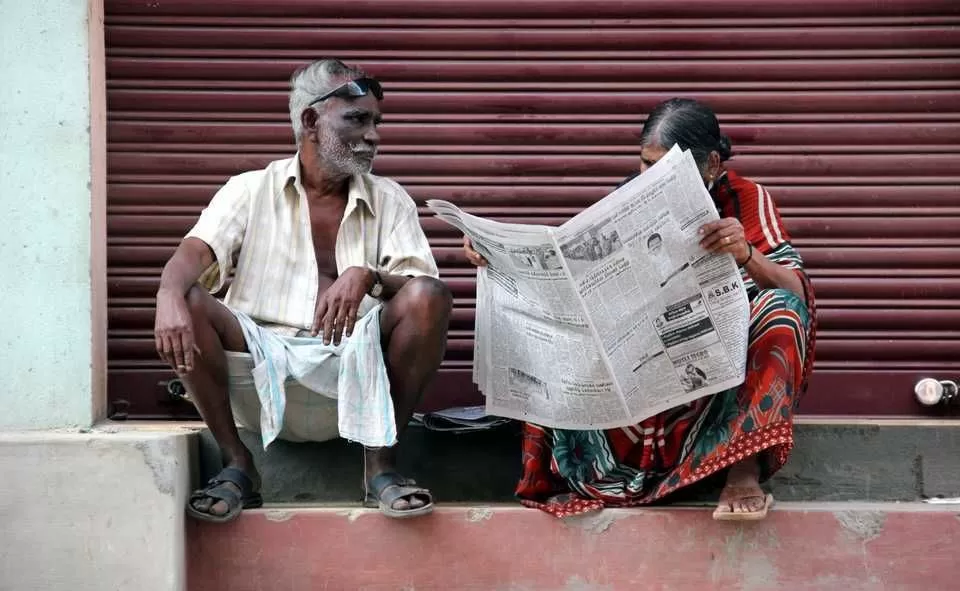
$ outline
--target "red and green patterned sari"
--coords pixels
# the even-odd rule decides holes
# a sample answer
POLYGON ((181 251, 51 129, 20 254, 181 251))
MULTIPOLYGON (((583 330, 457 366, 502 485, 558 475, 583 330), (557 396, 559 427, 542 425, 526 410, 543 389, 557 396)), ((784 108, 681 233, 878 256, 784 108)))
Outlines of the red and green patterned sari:
POLYGON ((801 258, 793 247, 772 199, 763 187, 728 170, 711 191, 722 217, 738 217, 755 252, 798 274, 805 289, 805 298, 783 289, 761 289, 744 273, 744 280, 751 303, 746 380, 742 385, 658 414, 632 426, 600 431, 561 430, 525 423, 523 438, 523 474, 516 493, 523 504, 563 517, 606 507, 625 507, 651 503, 751 456, 759 455, 764 479, 783 467, 793 446, 793 413, 812 367, 815 336, 814 297, 801 258))

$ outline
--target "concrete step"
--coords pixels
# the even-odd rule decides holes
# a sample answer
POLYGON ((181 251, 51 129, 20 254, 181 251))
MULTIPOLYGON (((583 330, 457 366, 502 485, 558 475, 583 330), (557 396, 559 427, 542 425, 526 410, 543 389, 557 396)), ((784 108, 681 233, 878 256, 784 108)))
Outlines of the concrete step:
POLYGON ((960 563, 951 542, 960 539, 960 523, 954 507, 914 503, 778 503, 762 523, 713 522, 708 508, 619 509, 563 520, 514 505, 440 506, 432 515, 407 521, 387 519, 376 511, 343 506, 313 507, 278 506, 245 512, 236 522, 221 525, 193 522, 188 523, 188 588, 193 591, 328 590, 454 590, 569 591, 639 589, 651 590, 854 591, 934 591, 960 588, 960 563))
MULTIPOLYGON (((911 501, 932 497, 960 497, 960 422, 953 421, 808 419, 799 421, 796 427, 796 447, 789 463, 768 484, 781 501, 911 501)), ((511 425, 494 431, 457 435, 411 427, 400 460, 400 470, 430 488, 440 502, 510 502, 520 471, 519 426, 511 425)), ((264 454, 257 434, 243 433, 244 441, 253 452, 264 479, 264 498, 272 503, 357 502, 361 499, 361 447, 340 441, 317 444, 293 444, 277 440, 264 454)), ((201 433, 201 476, 205 479, 219 469, 219 457, 210 433, 201 433)), ((709 481, 683 494, 679 500, 710 501, 716 497, 716 481, 709 481)))

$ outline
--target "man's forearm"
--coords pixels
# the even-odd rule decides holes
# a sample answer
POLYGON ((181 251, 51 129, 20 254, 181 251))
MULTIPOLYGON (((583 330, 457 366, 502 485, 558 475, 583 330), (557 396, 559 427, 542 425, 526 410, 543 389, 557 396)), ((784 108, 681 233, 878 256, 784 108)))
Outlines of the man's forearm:
POLYGON ((208 245, 202 241, 194 238, 186 238, 178 247, 173 255, 164 267, 161 275, 159 291, 168 291, 183 296, 195 284, 202 274, 214 261, 214 256, 208 245))

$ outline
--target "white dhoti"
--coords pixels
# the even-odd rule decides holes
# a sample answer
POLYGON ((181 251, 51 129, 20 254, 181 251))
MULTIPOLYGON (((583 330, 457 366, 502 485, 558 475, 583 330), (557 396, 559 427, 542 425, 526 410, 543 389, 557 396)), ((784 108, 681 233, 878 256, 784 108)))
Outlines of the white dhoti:
POLYGON ((230 398, 236 420, 243 427, 260 432, 264 448, 277 438, 294 441, 324 441, 340 436, 370 447, 388 447, 396 444, 397 432, 389 382, 380 342, 380 312, 383 307, 379 305, 357 321, 351 336, 342 338, 340 345, 324 345, 321 338, 281 336, 261 326, 246 314, 231 309, 241 325, 249 353, 227 352, 230 398))

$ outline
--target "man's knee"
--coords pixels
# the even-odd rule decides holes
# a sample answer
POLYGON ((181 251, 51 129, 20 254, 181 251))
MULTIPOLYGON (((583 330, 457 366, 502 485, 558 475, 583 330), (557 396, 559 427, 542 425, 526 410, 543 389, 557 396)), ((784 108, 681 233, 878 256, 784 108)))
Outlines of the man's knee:
POLYGON ((212 330, 218 337, 221 345, 225 350, 245 352, 247 348, 241 327, 232 313, 206 290, 200 286, 195 284, 184 294, 196 334, 207 329, 212 330))
POLYGON ((417 277, 408 281, 397 296, 401 301, 403 315, 415 319, 422 324, 433 325, 442 324, 445 329, 449 317, 453 300, 451 292, 444 282, 431 277, 417 277))

